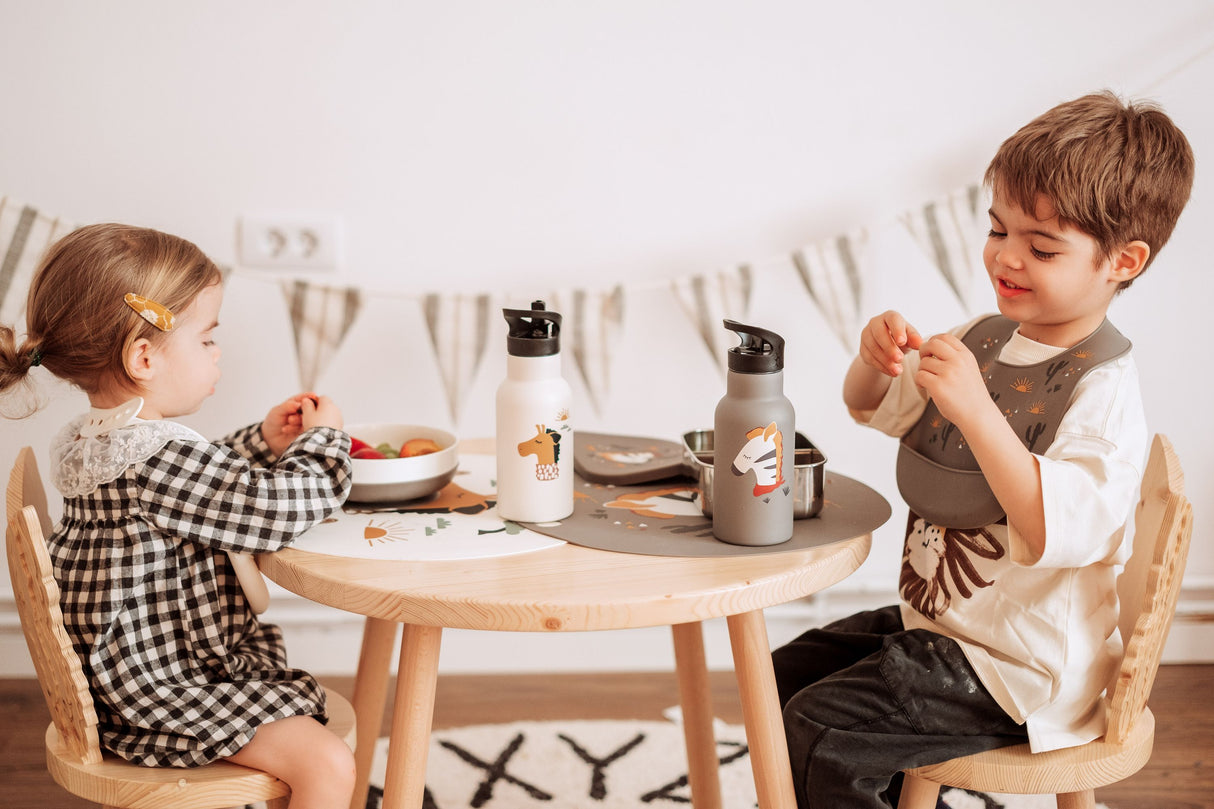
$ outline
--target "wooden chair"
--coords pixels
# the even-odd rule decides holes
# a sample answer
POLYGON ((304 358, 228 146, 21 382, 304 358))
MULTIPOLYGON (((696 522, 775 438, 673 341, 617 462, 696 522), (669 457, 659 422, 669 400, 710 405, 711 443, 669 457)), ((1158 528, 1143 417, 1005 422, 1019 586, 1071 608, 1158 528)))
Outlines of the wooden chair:
MULTIPOLYGON (((265 800, 270 808, 286 807, 290 790, 286 784, 269 774, 224 761, 196 768, 150 768, 132 764, 100 749, 94 705, 85 674, 66 632, 59 603, 60 592, 52 573, 51 561, 44 540, 51 527, 46 505, 47 501, 32 451, 27 447, 20 450, 7 487, 7 550, 10 573, 23 631, 52 720, 45 737, 48 769, 54 780, 68 792, 111 809, 223 809, 265 800)), ((354 747, 354 713, 348 701, 329 691, 330 728, 354 747)))
POLYGON ((941 784, 984 792, 1019 794, 1055 794, 1058 809, 1090 809, 1095 806, 1094 789, 1121 781, 1141 769, 1149 759, 1153 745, 1155 722, 1147 704, 1175 609, 1187 556, 1192 529, 1192 506, 1184 494, 1183 471, 1167 437, 1156 434, 1142 483, 1141 498, 1136 508, 1134 543, 1130 560, 1117 585, 1123 612, 1119 621, 1123 638, 1128 638, 1122 664, 1107 693, 1108 725, 1105 736, 1077 747, 1032 754, 1027 743, 907 770, 900 805, 904 809, 934 809, 941 784))

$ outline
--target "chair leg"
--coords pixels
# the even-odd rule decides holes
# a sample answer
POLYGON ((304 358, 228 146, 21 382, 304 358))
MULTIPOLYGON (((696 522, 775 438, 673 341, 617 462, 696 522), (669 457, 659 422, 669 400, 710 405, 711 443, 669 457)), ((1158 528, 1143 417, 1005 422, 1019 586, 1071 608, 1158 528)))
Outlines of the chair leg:
POLYGON ((902 809, 936 809, 941 785, 908 773, 905 775, 898 805, 902 809))
POLYGON ((1059 793, 1056 797, 1056 801, 1058 809, 1095 809, 1096 803, 1093 789, 1084 791, 1071 793, 1059 793))

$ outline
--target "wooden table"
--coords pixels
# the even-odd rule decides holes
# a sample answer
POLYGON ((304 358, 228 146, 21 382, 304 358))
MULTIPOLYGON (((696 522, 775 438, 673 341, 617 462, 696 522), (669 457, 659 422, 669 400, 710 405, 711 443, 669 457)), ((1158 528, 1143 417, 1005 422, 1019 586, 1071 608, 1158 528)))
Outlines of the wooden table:
POLYGON ((328 556, 291 548, 259 558, 262 573, 283 587, 310 600, 367 616, 353 698, 358 724, 358 783, 352 809, 364 807, 372 755, 384 706, 397 624, 404 625, 384 791, 384 809, 418 809, 422 805, 442 628, 538 632, 595 631, 671 625, 692 792, 696 809, 722 809, 701 621, 726 617, 759 804, 764 809, 788 809, 796 804, 763 609, 800 598, 837 583, 858 568, 870 550, 871 532, 825 546, 788 552, 708 558, 665 557, 609 552, 571 544, 510 556, 460 561, 390 562, 328 556))

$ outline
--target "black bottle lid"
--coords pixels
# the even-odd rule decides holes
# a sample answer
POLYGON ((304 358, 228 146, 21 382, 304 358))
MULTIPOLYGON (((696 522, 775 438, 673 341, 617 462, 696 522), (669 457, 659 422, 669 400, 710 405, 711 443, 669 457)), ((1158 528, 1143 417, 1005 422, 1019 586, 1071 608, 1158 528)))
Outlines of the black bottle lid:
POLYGON ((741 344, 729 349, 727 354, 728 368, 731 372, 758 374, 782 371, 784 363, 784 339, 772 331, 752 326, 748 326, 726 318, 723 322, 726 329, 735 332, 741 339, 741 344))
POLYGON ((511 356, 531 357, 548 356, 558 354, 560 350, 560 329, 562 318, 559 313, 547 311, 544 300, 535 300, 529 309, 503 309, 503 315, 508 324, 507 349, 511 356))

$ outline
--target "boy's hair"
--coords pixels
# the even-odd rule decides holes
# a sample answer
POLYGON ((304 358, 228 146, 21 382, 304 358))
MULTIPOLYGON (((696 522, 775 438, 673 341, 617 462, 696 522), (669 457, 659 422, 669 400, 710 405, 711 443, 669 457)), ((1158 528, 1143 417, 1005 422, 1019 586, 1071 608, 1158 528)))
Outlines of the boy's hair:
POLYGON ((128 292, 144 296, 180 315, 203 289, 222 280, 221 270, 195 245, 184 239, 154 230, 118 224, 97 224, 76 229, 52 245, 38 267, 29 290, 26 311, 27 340, 18 348, 13 329, 0 325, 0 392, 22 381, 31 366, 38 364, 91 394, 111 385, 134 386, 122 360, 128 347, 141 337, 158 344, 167 336, 135 312, 123 299, 128 292))
POLYGON ((1186 137, 1164 112, 1151 102, 1125 102, 1108 90, 1056 105, 1004 141, 985 172, 985 183, 998 195, 1028 212, 1035 212, 1039 194, 1050 200, 1062 222, 1075 226, 1096 240, 1101 258, 1111 256, 1116 249, 1138 239, 1150 246, 1147 267, 1168 239, 1190 194, 1194 173, 1194 157, 1186 137))

